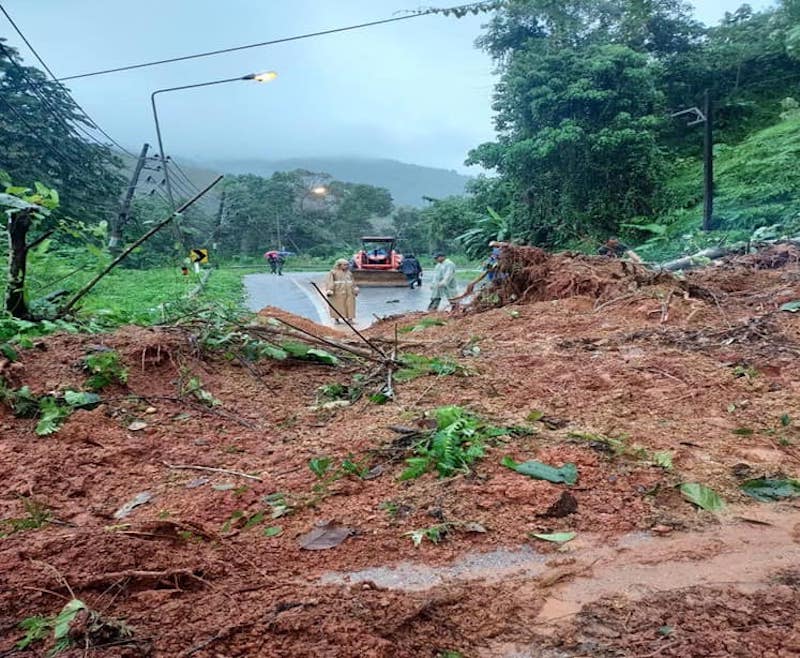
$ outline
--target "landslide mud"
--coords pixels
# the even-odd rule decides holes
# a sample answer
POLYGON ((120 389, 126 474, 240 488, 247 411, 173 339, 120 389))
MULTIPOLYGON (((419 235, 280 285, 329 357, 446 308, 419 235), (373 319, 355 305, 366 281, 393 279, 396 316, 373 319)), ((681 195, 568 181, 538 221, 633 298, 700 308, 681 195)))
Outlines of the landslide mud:
MULTIPOLYGON (((396 386, 396 400, 377 406, 366 397, 346 406, 321 404, 320 386, 353 383, 353 376, 370 370, 351 361, 337 367, 290 360, 247 362, 200 350, 190 330, 127 328, 105 336, 53 335, 0 369, 7 388, 27 386, 36 394, 82 387, 81 358, 98 345, 117 350, 129 371, 128 383, 105 389, 100 407, 76 412, 50 437, 34 435, 35 419, 16 418, 6 406, 0 407, 0 520, 26 518, 25 500, 49 511, 48 523, 0 538, 0 654, 13 655, 26 617, 55 615, 73 595, 106 618, 123 621, 134 631, 131 641, 76 646, 63 655, 126 656, 432 656, 454 650, 464 655, 616 656, 797 655, 797 512, 792 503, 760 504, 741 493, 742 480, 765 475, 798 476, 800 316, 778 309, 800 296, 800 270, 791 252, 737 260, 684 279, 646 277, 605 259, 547 262, 543 277, 523 279, 529 296, 441 316, 446 324, 400 335, 398 350, 456 360, 464 375, 426 376, 396 386), (525 426, 528 431, 494 440, 470 474, 399 480, 410 450, 392 426, 424 427, 424 417, 438 406, 458 404, 501 427, 525 426), (573 487, 527 478, 499 464, 504 457, 578 466, 579 480, 573 487), (378 473, 372 480, 343 476, 320 490, 308 460, 321 456, 358 461, 378 473), (323 521, 351 528, 350 537, 330 550, 304 551, 296 540, 323 521), (692 481, 711 487, 728 502, 721 515, 699 510, 683 499, 675 486, 692 481), (440 542, 414 546, 407 532, 449 522, 455 529, 478 523, 486 532, 452 531, 440 542), (182 392, 190 375, 222 403, 208 408, 182 392), (534 533, 576 532, 576 538, 562 547, 529 538, 534 533), (578 508, 562 516, 550 513, 567 488, 578 508), (114 513, 144 491, 151 497, 120 520, 114 513), (275 496, 280 493, 292 512, 272 519, 275 496), (659 468, 652 455, 670 453, 672 469, 659 468), (548 287, 550 275, 573 284, 548 287), (175 468, 193 465, 222 471, 175 468)), ((414 323, 414 316, 380 323, 367 332, 371 339, 393 347, 396 324, 414 323)), ((311 334, 346 341, 357 339, 285 315, 311 334)), ((46 655, 51 638, 33 644, 28 655, 46 655)))

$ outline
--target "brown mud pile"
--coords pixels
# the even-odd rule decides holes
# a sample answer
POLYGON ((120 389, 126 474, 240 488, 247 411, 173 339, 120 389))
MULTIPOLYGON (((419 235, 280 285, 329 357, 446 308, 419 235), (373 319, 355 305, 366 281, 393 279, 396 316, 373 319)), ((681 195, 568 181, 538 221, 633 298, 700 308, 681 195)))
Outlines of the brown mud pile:
MULTIPOLYGON (((450 650, 472 657, 501 646, 549 646, 560 655, 677 655, 702 634, 710 656, 725 646, 746 647, 729 643, 732 634, 771 637, 789 622, 789 612, 770 617, 760 609, 770 601, 798 617, 795 585, 765 578, 756 592, 711 582, 691 595, 655 594, 642 605, 601 597, 543 639, 535 621, 558 581, 589 577, 602 563, 571 571, 572 550, 529 538, 530 533, 574 532, 601 545, 633 532, 657 537, 699 532, 718 520, 684 501, 675 485, 696 481, 714 489, 746 517, 762 507, 740 492, 743 478, 798 474, 800 315, 778 310, 783 303, 800 299, 800 271, 795 253, 743 257, 679 280, 611 260, 567 255, 547 256, 531 250, 502 285, 513 291, 513 304, 476 313, 437 315, 445 324, 395 335, 395 327, 418 324, 419 316, 379 323, 367 332, 377 348, 456 363, 457 374, 425 375, 395 384, 396 398, 380 406, 369 399, 370 390, 356 400, 330 400, 331 384, 354 391, 375 365, 349 360, 335 367, 293 359, 247 362, 201 348, 189 330, 128 328, 106 336, 58 335, 44 339, 3 370, 7 388, 26 386, 39 395, 83 387, 82 358, 97 349, 116 349, 128 370, 128 382, 107 386, 96 409, 75 411, 55 435, 36 437, 36 419, 19 418, 0 407, 0 459, 4 485, 0 498, 0 519, 31 519, 31 510, 48 510, 40 528, 3 523, 0 551, 0 656, 24 636, 18 622, 35 615, 55 615, 73 595, 106 619, 124 620, 133 630, 133 639, 84 642, 78 628, 71 655, 122 656, 435 656, 450 650), (433 472, 408 481, 399 479, 414 440, 398 428, 423 429, 434 408, 459 404, 496 426, 526 428, 492 440, 471 473, 440 479, 433 472), (498 549, 518 551, 545 566, 540 575, 466 581, 455 577, 415 593, 377 583, 328 584, 325 574, 407 563, 442 568, 473 554, 491 555, 498 549), (500 464, 502 457, 576 466, 580 477, 573 487, 528 478, 500 464), (711 605, 716 594, 742 614, 716 615, 713 624, 682 624, 681 643, 663 647, 643 640, 675 642, 676 635, 642 636, 645 621, 673 627, 711 605), (298 543, 306 532, 325 525, 350 529, 347 539, 329 550, 303 550, 298 543), (367 477, 316 478, 308 461, 327 456, 335 469, 354 461, 367 477), (414 546, 408 533, 435 526, 448 530, 441 542, 414 546), (588 622, 601 616, 611 629, 593 631, 588 622), (745 611, 753 611, 753 625, 740 629, 745 611), (670 456, 672 469, 659 466, 659 454, 670 456), (120 513, 139 494, 139 505, 120 513), (566 490, 575 503, 562 504, 566 490)), ((270 308, 264 313, 320 336, 352 339, 270 308)), ((30 655, 44 655, 53 640, 34 643, 30 655)))

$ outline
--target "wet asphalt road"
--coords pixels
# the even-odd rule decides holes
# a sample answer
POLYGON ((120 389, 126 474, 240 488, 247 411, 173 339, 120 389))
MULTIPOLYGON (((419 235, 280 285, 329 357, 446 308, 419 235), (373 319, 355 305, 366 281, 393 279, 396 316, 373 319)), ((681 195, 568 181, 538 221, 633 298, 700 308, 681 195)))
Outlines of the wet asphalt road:
MULTIPOLYGON (((266 306, 274 306, 322 324, 332 324, 328 308, 324 301, 311 285, 311 281, 320 285, 325 276, 325 272, 289 272, 280 277, 269 273, 248 275, 244 277, 248 310, 257 311, 266 306)), ((357 300, 357 326, 364 327, 374 322, 376 318, 406 312, 426 309, 430 299, 430 288, 424 283, 423 287, 412 290, 406 287, 362 287, 357 300)))

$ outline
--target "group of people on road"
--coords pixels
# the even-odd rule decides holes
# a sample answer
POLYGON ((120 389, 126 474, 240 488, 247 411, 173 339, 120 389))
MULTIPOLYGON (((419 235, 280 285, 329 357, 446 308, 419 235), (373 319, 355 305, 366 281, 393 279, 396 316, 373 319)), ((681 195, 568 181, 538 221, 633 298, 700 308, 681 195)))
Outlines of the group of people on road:
MULTIPOLYGON (((463 293, 458 295, 455 263, 441 250, 434 254, 435 265, 430 282, 431 296, 427 311, 432 312, 439 310, 443 299, 451 304, 474 294, 481 287, 494 284, 504 276, 499 267, 502 251, 509 243, 494 241, 488 243, 491 252, 482 265, 480 274, 468 283, 463 293)), ((330 309, 330 315, 336 324, 346 321, 350 323, 356 320, 356 301, 359 291, 352 274, 352 261, 342 258, 335 261, 333 268, 326 275, 323 287, 330 309)), ((414 254, 405 254, 398 269, 405 275, 408 286, 412 289, 422 287, 422 267, 414 254)), ((617 239, 611 237, 598 249, 598 254, 614 258, 624 258, 637 263, 642 262, 637 254, 617 239)), ((272 273, 281 275, 284 259, 280 252, 272 251, 264 255, 268 261, 272 273)))
MULTIPOLYGON (((354 322, 356 314, 356 301, 359 291, 352 274, 350 261, 342 258, 337 260, 326 276, 322 286, 329 304, 331 317, 337 325, 343 321, 354 322)), ((436 262, 431 281, 431 298, 428 308, 429 312, 439 309, 442 299, 451 300, 456 297, 457 291, 455 264, 441 251, 433 255, 436 262)), ((405 254, 399 269, 406 277, 410 289, 422 287, 422 266, 413 254, 405 254)))

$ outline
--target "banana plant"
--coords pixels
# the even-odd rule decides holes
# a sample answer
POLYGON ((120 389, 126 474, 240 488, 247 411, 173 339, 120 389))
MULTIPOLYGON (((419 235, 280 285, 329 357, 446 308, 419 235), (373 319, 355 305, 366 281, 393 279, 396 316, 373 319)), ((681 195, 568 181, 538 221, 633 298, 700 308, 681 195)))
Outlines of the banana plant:
POLYGON ((511 237, 512 229, 510 216, 503 217, 492 208, 487 206, 487 215, 478 220, 474 226, 455 238, 465 249, 468 255, 472 257, 479 257, 485 255, 488 243, 493 240, 500 241, 508 241, 511 237))

